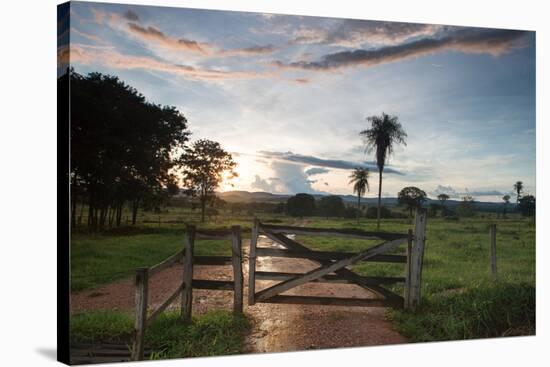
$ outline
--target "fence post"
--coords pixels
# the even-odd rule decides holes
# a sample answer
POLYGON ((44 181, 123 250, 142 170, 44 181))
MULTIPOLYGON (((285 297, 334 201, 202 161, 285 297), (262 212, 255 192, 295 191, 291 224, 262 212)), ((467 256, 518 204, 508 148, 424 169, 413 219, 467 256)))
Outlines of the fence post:
POLYGON ((184 244, 183 280, 184 288, 183 286, 181 301, 181 317, 184 322, 187 322, 191 320, 192 310, 192 298, 193 300, 192 292, 193 264, 195 232, 196 230, 195 226, 187 225, 184 244))
POLYGON ((255 218, 252 230, 252 234, 250 242, 249 257, 249 273, 248 296, 248 305, 255 305, 255 281, 256 259, 256 253, 257 241, 259 233, 259 219, 255 218))
POLYGON ((415 310, 420 303, 421 291, 421 281, 425 241, 425 236, 427 213, 426 209, 421 208, 416 211, 415 217, 414 240, 414 244, 412 248, 411 261, 411 273, 409 295, 409 309, 415 310))
POLYGON ((411 271, 412 250, 413 238, 413 232, 411 228, 408 231, 406 255, 407 259, 406 268, 406 272, 404 292, 404 308, 409 310, 410 306, 410 293, 411 271))
POLYGON ((134 341, 131 358, 134 361, 142 360, 144 351, 144 336, 147 316, 148 298, 148 280, 149 276, 148 272, 148 268, 139 268, 136 270, 135 285, 135 308, 134 341))
POLYGON ((234 287, 234 305, 233 309, 234 313, 243 313, 243 284, 242 261, 242 251, 241 226, 232 226, 232 263, 233 267, 234 287))
POLYGON ((496 247, 496 224, 491 224, 490 227, 490 231, 491 261, 491 269, 493 281, 497 281, 497 268, 496 247))

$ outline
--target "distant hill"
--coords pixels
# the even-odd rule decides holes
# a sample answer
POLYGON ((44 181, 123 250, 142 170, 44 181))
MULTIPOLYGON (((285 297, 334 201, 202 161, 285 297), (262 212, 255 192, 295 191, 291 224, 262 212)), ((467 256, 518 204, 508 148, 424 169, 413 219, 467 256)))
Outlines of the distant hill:
MULTIPOLYGON (((228 202, 243 202, 247 203, 252 202, 283 202, 293 195, 283 194, 276 194, 265 192, 231 191, 217 193, 217 196, 228 202)), ((477 201, 476 200, 475 205, 478 210, 494 212, 502 209, 502 203, 485 202, 477 201)), ((381 199, 384 206, 393 207, 399 205, 396 197, 386 197, 381 199)), ((346 203, 357 203, 357 197, 353 195, 335 195, 341 197, 346 203)), ((368 198, 362 198, 361 202, 368 205, 377 205, 377 198, 370 197, 368 198)), ((445 204, 450 208, 455 208, 460 202, 459 200, 448 200, 445 204)), ((425 205, 428 205, 432 203, 439 203, 439 200, 428 199, 425 205)), ((317 199, 329 195, 314 194, 313 196, 317 199)), ((509 206, 509 210, 514 210, 516 205, 511 203, 509 206)))

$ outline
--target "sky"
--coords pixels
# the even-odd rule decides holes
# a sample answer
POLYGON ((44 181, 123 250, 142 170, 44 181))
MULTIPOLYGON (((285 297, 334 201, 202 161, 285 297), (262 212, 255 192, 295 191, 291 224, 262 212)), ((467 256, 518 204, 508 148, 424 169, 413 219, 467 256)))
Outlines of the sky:
POLYGON ((71 2, 70 17, 61 17, 58 23, 58 66, 67 61, 81 74, 97 71, 116 76, 139 91, 152 103, 176 106, 189 121, 192 141, 205 138, 220 142, 236 161, 238 177, 223 185, 222 190, 264 191, 283 194, 310 193, 353 194, 348 177, 354 167, 365 167, 371 170, 369 197, 376 197, 378 189, 378 175, 373 153, 367 153, 359 132, 369 128, 367 117, 384 113, 397 116, 407 134, 406 146, 397 146, 383 173, 383 196, 394 197, 405 186, 421 187, 432 199, 444 192, 455 200, 469 194, 479 201, 502 201, 502 196, 509 193, 515 201, 513 183, 523 181, 526 192, 535 194, 536 151, 535 146, 535 33, 527 31, 270 14, 79 2, 71 2))

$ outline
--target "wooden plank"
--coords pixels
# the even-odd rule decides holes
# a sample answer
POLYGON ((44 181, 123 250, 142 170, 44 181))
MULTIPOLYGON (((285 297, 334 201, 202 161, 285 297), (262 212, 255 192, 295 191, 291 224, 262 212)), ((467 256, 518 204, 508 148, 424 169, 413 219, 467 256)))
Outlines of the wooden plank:
POLYGON ((213 266, 219 265, 217 266, 226 265, 232 265, 232 257, 230 256, 195 256, 193 257, 194 261, 193 261, 195 265, 215 265, 213 266))
POLYGON ((496 244, 496 224, 491 224, 490 227, 490 233, 491 265, 491 270, 493 282, 497 280, 497 265, 496 244))
MULTIPOLYGON (((256 280, 266 280, 281 281, 289 279, 301 274, 297 273, 275 272, 260 271, 256 271, 256 280)), ((402 282, 406 282, 404 277, 362 277, 364 282, 368 284, 369 283, 374 285, 387 284, 393 284, 402 282)), ((329 283, 355 284, 355 281, 346 277, 339 275, 328 274, 320 278, 312 281, 312 282, 329 283)))
POLYGON ((183 258, 184 254, 184 250, 180 250, 182 251, 177 252, 161 262, 149 268, 149 275, 150 277, 168 268, 183 258))
POLYGON ((355 263, 359 261, 391 250, 403 243, 403 238, 390 241, 384 242, 370 248, 352 256, 320 267, 312 270, 301 275, 285 281, 256 293, 257 300, 261 301, 286 291, 297 286, 321 277, 327 274, 355 263))
POLYGON ((411 268, 411 259, 412 251, 413 237, 413 233, 411 229, 409 229, 408 232, 407 249, 406 254, 407 260, 405 273, 404 300, 404 307, 409 309, 410 305, 410 290, 411 268))
POLYGON ((232 231, 228 229, 196 229, 195 235, 197 240, 198 239, 203 239, 224 240, 230 240, 232 236, 232 231))
POLYGON ((275 233, 283 233, 307 235, 333 236, 366 239, 381 240, 394 240, 406 237, 405 235, 397 233, 377 232, 370 232, 354 229, 317 228, 280 225, 272 225, 261 223, 260 229, 262 232, 265 230, 275 233))
POLYGON ((232 226, 232 260, 233 270, 234 288, 234 292, 233 313, 243 313, 243 284, 242 261, 242 251, 241 226, 232 226))
POLYGON ((425 243, 425 235, 427 215, 427 209, 418 209, 415 215, 414 244, 412 248, 411 263, 411 270, 409 302, 410 300, 409 308, 414 311, 420 303, 421 291, 421 282, 423 262, 425 243))
POLYGON ((185 254, 183 268, 183 282, 184 286, 181 299, 181 316, 183 321, 187 322, 191 321, 192 309, 192 287, 194 251, 195 231, 195 227, 188 225, 186 231, 184 243, 185 249, 185 254))
MULTIPOLYGON (((354 255, 356 253, 327 251, 316 251, 312 250, 304 251, 292 251, 280 249, 258 247, 256 251, 256 256, 282 257, 287 258, 303 258, 313 260, 339 260, 347 258, 354 255)), ((382 254, 362 261, 393 263, 406 263, 406 256, 401 255, 382 254)))
POLYGON ((255 285, 256 263, 256 257, 257 243, 259 232, 260 221, 255 217, 252 231, 249 250, 249 266, 248 271, 249 275, 248 288, 248 305, 255 305, 255 285))
POLYGON ((156 318, 161 313, 171 304, 173 303, 175 299, 179 296, 183 289, 185 284, 182 282, 172 294, 158 307, 153 311, 149 317, 146 322, 146 325, 149 326, 156 318))
POLYGON ((198 289, 221 290, 234 290, 234 282, 229 280, 209 280, 197 279, 193 279, 192 284, 194 289, 198 289))
MULTIPOLYGON (((361 276, 350 270, 345 268, 343 268, 336 271, 335 273, 341 276, 351 280, 356 284, 360 286, 369 291, 373 292, 379 296, 384 297, 387 293, 379 287, 374 287, 365 283, 361 276)), ((288 248, 294 251, 305 251, 309 250, 307 247, 287 237, 283 234, 277 233, 273 233, 269 231, 265 231, 266 236, 274 241, 279 243, 288 248)), ((332 262, 329 260, 313 260, 321 264, 328 264, 332 262)))
POLYGON ((134 333, 134 340, 132 350, 131 359, 134 361, 142 360, 144 355, 144 337, 146 325, 148 298, 148 268, 140 268, 136 270, 135 283, 135 310, 134 333))
POLYGON ((260 302, 267 303, 290 304, 308 304, 323 305, 346 306, 378 307, 390 307, 401 308, 403 304, 402 300, 390 300, 378 299, 348 298, 328 297, 306 296, 282 295, 276 295, 260 302))

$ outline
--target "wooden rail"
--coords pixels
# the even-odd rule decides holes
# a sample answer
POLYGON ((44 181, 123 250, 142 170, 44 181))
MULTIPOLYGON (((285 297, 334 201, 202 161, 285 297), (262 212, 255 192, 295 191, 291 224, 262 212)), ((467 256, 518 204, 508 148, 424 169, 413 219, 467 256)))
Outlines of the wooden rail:
POLYGON ((416 212, 414 232, 410 230, 405 234, 399 233, 371 232, 352 229, 314 228, 263 224, 256 219, 253 225, 249 261, 249 292, 248 303, 253 306, 256 302, 362 306, 382 306, 403 307, 413 310, 420 304, 421 277, 425 244, 426 210, 421 209, 416 212), (288 295, 280 294, 308 282, 356 284, 373 292, 381 298, 373 299, 355 299, 332 297, 317 297, 288 295), (312 236, 321 236, 357 238, 365 240, 383 240, 378 245, 357 253, 330 251, 314 251, 285 235, 290 234, 312 236), (256 259, 263 256, 289 258, 303 258, 319 263, 320 267, 302 274, 264 271, 256 271, 256 259), (345 267, 361 261, 384 262, 405 264, 404 277, 364 277, 345 267), (263 234, 275 242, 285 247, 285 249, 266 248, 257 246, 259 234, 263 234), (380 286, 404 282, 404 295, 400 296, 380 286), (281 281, 256 293, 255 288, 255 280, 281 281), (402 244, 406 244, 406 255, 388 254, 402 244))
POLYGON ((234 302, 233 311, 241 314, 243 310, 242 299, 243 295, 242 250, 241 228, 235 225, 229 230, 198 230, 193 226, 187 226, 184 241, 184 248, 157 264, 148 268, 140 268, 136 270, 135 283, 135 307, 134 340, 131 352, 131 360, 142 360, 144 356, 144 336, 147 327, 181 295, 181 317, 184 323, 191 321, 192 309, 193 289, 225 290, 234 292, 234 302), (148 310, 149 278, 170 267, 183 259, 182 282, 164 302, 154 310, 148 310), (231 240, 231 256, 194 256, 195 239, 208 239, 231 240), (193 279, 193 265, 233 265, 233 281, 193 279))

